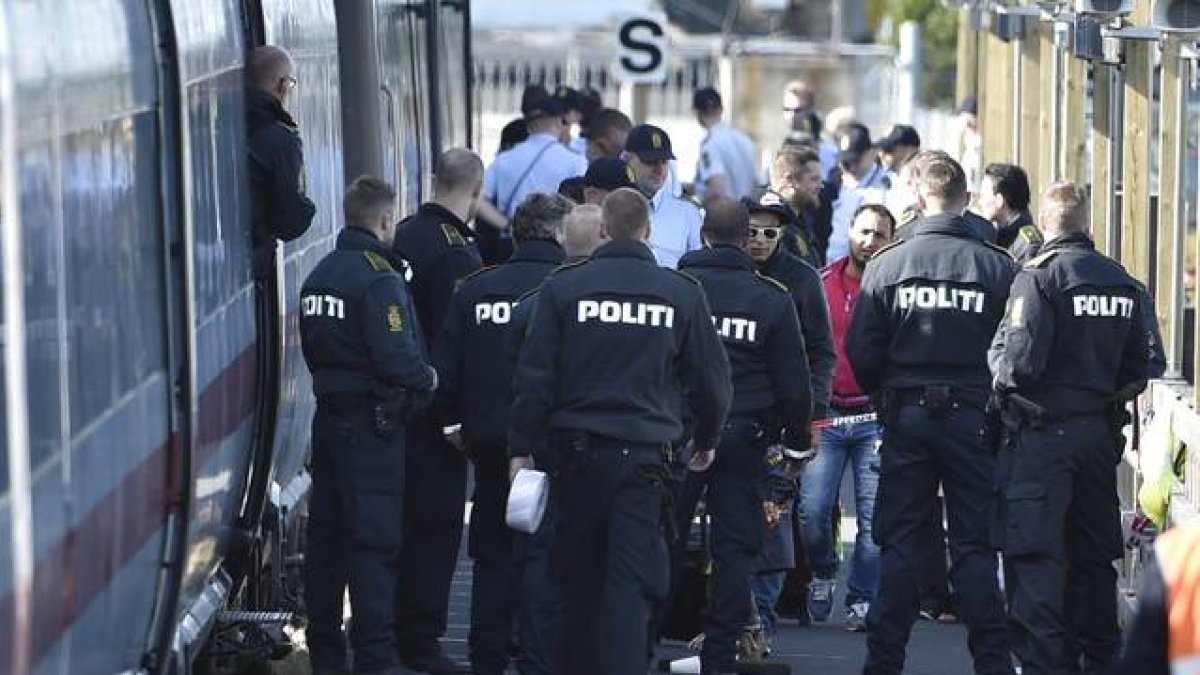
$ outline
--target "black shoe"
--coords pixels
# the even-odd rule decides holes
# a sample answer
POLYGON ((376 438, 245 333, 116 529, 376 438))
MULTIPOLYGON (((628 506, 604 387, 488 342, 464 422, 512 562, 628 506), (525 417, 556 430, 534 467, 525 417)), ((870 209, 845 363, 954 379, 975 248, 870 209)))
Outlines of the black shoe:
POLYGON ((431 675, 470 675, 473 671, 469 664, 456 662, 447 657, 439 650, 421 655, 402 656, 402 664, 410 670, 431 675))

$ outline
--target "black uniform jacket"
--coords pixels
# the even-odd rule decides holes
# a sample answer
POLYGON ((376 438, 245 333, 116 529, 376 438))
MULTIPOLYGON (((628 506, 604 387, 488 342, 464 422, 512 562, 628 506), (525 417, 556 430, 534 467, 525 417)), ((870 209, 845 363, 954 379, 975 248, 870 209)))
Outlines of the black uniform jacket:
POLYGON ((276 239, 291 241, 303 235, 310 226, 316 211, 314 204, 306 195, 306 182, 301 141, 296 123, 273 96, 256 89, 248 89, 246 93, 249 163, 248 170, 252 201, 252 241, 255 255, 254 262, 256 274, 261 275, 271 264, 276 239))
POLYGON ((669 443, 682 435, 680 402, 685 395, 693 422, 693 438, 699 448, 715 448, 731 402, 730 364, 714 326, 708 303, 698 283, 682 273, 658 267, 649 248, 641 241, 621 240, 604 244, 587 260, 557 269, 541 286, 517 367, 510 444, 513 455, 532 454, 553 430, 576 430, 635 443, 669 443))
POLYGON ((480 269, 482 265, 469 228, 455 215, 440 205, 431 202, 422 205, 417 212, 398 225, 394 246, 396 252, 410 264, 412 276, 410 281, 414 300, 427 343, 431 344, 441 329, 445 314, 458 281, 480 269))
POLYGON ((1017 217, 1007 224, 997 229, 996 243, 1009 251, 1018 264, 1023 265, 1037 256, 1044 244, 1044 236, 1035 224, 1028 212, 1020 212, 1017 217))
POLYGON ((814 419, 820 419, 827 416, 831 393, 832 381, 836 360, 831 321, 823 285, 818 271, 785 251, 778 249, 760 268, 761 273, 783 284, 792 295, 801 325, 810 375, 814 419))
POLYGON ((732 371, 733 399, 731 414, 762 416, 764 412, 772 421, 778 420, 787 431, 788 446, 800 448, 808 447, 808 430, 811 419, 811 395, 807 359, 803 357, 805 345, 792 297, 783 284, 755 272, 753 260, 741 249, 728 245, 690 252, 680 261, 680 270, 698 279, 710 302, 714 323, 726 347, 732 371))
POLYGON ((443 383, 439 390, 439 403, 449 412, 450 420, 461 422, 464 441, 475 448, 501 446, 506 441, 512 392, 513 362, 500 353, 513 322, 518 300, 541 284, 544 279, 565 257, 557 242, 537 240, 518 243, 515 253, 502 265, 482 270, 463 279, 454 295, 439 337, 434 347, 434 362, 443 383))
POLYGON ((998 390, 1014 390, 1056 415, 1102 412, 1109 403, 1130 399, 1145 387, 1149 355, 1147 333, 1143 320, 1141 287, 1119 264, 1096 251, 1086 233, 1069 233, 1047 243, 1043 253, 1023 268, 1014 280, 1005 318, 989 350, 989 361, 998 390))
POLYGON ((314 380, 314 388, 317 395, 372 392, 382 387, 402 387, 415 392, 428 392, 436 386, 436 375, 426 359, 421 331, 403 279, 394 268, 401 263, 382 242, 368 231, 350 225, 339 234, 336 248, 319 263, 302 286, 300 328, 302 350, 314 380))
POLYGON ((935 213, 921 218, 909 238, 878 251, 866 266, 861 292, 847 337, 848 356, 858 382, 869 392, 883 388, 907 389, 932 385, 949 385, 983 399, 989 390, 990 380, 986 352, 1001 319, 1017 267, 1005 250, 977 238, 961 217, 935 213))

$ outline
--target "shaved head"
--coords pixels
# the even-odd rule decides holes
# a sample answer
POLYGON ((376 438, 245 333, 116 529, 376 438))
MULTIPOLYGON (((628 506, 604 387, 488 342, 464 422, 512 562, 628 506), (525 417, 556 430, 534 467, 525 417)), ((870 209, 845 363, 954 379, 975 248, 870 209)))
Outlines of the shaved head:
POLYGON ((749 236, 749 213, 746 207, 737 201, 723 199, 707 205, 702 229, 702 233, 708 242, 713 245, 730 245, 744 248, 748 244, 749 236))
POLYGON ((484 171, 482 161, 473 151, 463 148, 451 148, 443 153, 439 158, 434 169, 434 188, 435 194, 459 194, 470 191, 482 182, 484 171))
POLYGON ((645 241, 649 236, 650 227, 649 216, 649 206, 645 197, 639 192, 631 188, 621 188, 610 193, 605 199, 602 205, 603 222, 605 235, 611 240, 634 240, 645 241))
POLYGON ((603 241, 602 226, 602 210, 600 206, 588 204, 575 207, 564 220, 564 237, 563 246, 567 255, 573 257, 589 256, 603 241))
POLYGON ((271 94, 282 100, 287 91, 294 85, 294 63, 287 51, 279 47, 271 45, 256 47, 250 56, 246 74, 247 80, 252 87, 271 94))

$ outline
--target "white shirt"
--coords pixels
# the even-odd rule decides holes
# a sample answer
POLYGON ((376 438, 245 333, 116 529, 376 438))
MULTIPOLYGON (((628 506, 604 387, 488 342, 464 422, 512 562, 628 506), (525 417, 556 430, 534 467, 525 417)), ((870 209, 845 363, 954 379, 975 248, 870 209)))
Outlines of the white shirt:
POLYGON ((650 202, 650 212, 651 231, 648 243, 659 265, 663 267, 676 268, 680 258, 689 251, 700 249, 703 245, 700 233, 703 219, 703 215, 699 208, 689 201, 672 195, 668 186, 664 185, 650 202))
POLYGON ((587 148, 587 139, 580 136, 574 136, 566 147, 579 156, 585 156, 587 148))
POLYGON ((565 179, 583 175, 587 167, 586 160, 566 147, 555 137, 549 134, 538 133, 497 156, 484 174, 483 196, 490 201, 508 217, 512 217, 518 205, 530 194, 535 192, 556 193, 561 182, 565 179))
POLYGON ((710 127, 706 136, 701 144, 695 184, 695 190, 698 197, 703 199, 707 189, 707 182, 714 177, 723 176, 733 198, 747 197, 753 188, 760 183, 759 169, 756 161, 756 150, 749 136, 725 122, 718 122, 710 127))
POLYGON ((843 174, 843 183, 838 196, 833 205, 832 228, 827 254, 827 261, 833 262, 849 254, 848 235, 855 211, 863 204, 884 204, 886 170, 876 162, 861 182, 848 174, 843 174))
POLYGON ((822 180, 827 180, 834 169, 838 167, 838 161, 839 150, 836 144, 832 140, 822 139, 819 146, 819 157, 822 180))

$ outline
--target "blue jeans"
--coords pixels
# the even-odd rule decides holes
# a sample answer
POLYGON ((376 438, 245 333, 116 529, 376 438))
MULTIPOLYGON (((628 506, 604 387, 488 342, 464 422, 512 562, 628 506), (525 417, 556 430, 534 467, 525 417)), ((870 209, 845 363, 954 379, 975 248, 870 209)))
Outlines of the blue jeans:
POLYGON ((787 574, 786 570, 760 573, 751 576, 751 587, 754 599, 764 632, 769 635, 774 635, 776 623, 778 619, 775 608, 783 589, 787 574))
POLYGON ((861 602, 871 602, 878 586, 879 565, 879 549, 872 539, 872 517, 879 477, 878 426, 876 422, 863 422, 845 426, 829 428, 821 431, 819 451, 802 475, 797 508, 801 521, 801 532, 814 578, 832 579, 837 576, 839 557, 833 532, 833 514, 844 472, 848 466, 853 471, 857 525, 857 534, 847 582, 846 606, 861 602))

